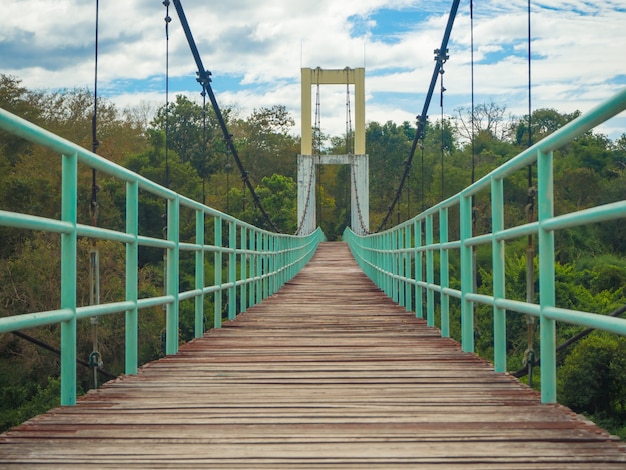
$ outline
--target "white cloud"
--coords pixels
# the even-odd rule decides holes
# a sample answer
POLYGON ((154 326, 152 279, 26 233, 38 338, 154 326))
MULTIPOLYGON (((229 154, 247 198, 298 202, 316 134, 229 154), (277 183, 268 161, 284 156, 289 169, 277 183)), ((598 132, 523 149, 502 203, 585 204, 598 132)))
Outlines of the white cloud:
MULTIPOLYGON (((434 65, 433 50, 440 45, 451 2, 440 0, 302 0, 295 9, 293 1, 260 2, 251 0, 235 0, 208 5, 203 0, 181 0, 206 68, 213 72, 213 85, 220 103, 238 105, 244 113, 260 106, 286 105, 299 123, 299 67, 345 68, 366 66, 367 121, 412 121, 421 110, 434 65), (357 29, 351 20, 359 18, 357 29)), ((622 0, 611 0, 595 3, 579 0, 545 0, 540 4, 532 4, 533 108, 548 107, 564 112, 589 109, 618 91, 615 80, 624 84, 623 45, 626 41, 626 11, 622 0)), ((93 87, 94 3, 75 0, 22 0, 4 5, 3 27, 0 33, 0 73, 18 76, 29 89, 93 87)), ((165 7, 152 0, 136 0, 132 2, 100 2, 99 87, 123 108, 149 100, 164 103, 164 89, 160 95, 152 82, 146 82, 146 90, 131 94, 119 88, 124 84, 165 76, 165 7)), ((527 0, 492 0, 474 3, 475 89, 479 102, 493 100, 514 114, 526 114, 525 89, 527 85, 526 41, 527 27, 527 0)), ((450 59, 445 66, 445 103, 447 114, 470 101, 470 37, 469 4, 462 2, 449 43, 450 59)), ((170 76, 174 81, 188 76, 189 96, 198 97, 199 89, 194 80, 196 69, 173 4, 170 8, 170 76)), ((345 95, 328 92, 323 102, 324 118, 335 134, 345 133, 345 95)), ((613 137, 621 135, 618 124, 610 130, 613 137)))

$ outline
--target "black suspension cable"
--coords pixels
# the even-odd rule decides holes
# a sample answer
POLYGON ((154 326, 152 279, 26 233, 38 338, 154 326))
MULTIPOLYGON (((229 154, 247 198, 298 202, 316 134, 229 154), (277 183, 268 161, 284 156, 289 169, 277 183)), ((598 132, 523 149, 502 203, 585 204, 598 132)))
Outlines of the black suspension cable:
MULTIPOLYGON (((471 183, 475 183, 475 110, 474 67, 474 25, 473 4, 473 0, 470 0, 470 28, 471 32, 470 36, 471 46, 471 150, 472 154, 471 169, 471 183)), ((472 198, 472 207, 474 204, 474 198, 472 198)), ((475 219, 474 215, 472 219, 475 219)))
MULTIPOLYGON (((198 68, 197 79, 207 94, 210 100, 218 122, 220 126, 226 145, 234 159, 240 172, 242 179, 250 192, 255 205, 258 208, 271 230, 277 232, 281 231, 276 227, 263 207, 249 179, 248 174, 244 168, 232 139, 232 135, 229 132, 213 91, 211 85, 211 72, 205 69, 203 64, 180 0, 173 0, 174 5, 187 39, 192 54, 198 68)), ((166 0, 169 4, 169 0, 166 0)))
POLYGON ((447 90, 444 86, 443 77, 445 72, 442 66, 440 73, 440 98, 441 120, 441 201, 443 201, 445 196, 444 187, 445 180, 444 171, 444 153, 445 147, 444 140, 445 136, 444 127, 444 92, 447 90))
POLYGON ((165 115, 165 187, 169 189, 169 172, 168 149, 169 121, 169 26, 171 19, 169 12, 170 0, 164 0, 163 4, 166 8, 165 24, 166 44, 166 66, 165 89, 166 96, 165 115))
POLYGON ((203 151, 201 168, 202 176, 202 200, 203 204, 206 204, 205 181, 207 149, 207 125, 206 120, 207 116, 206 107, 206 93, 204 89, 202 89, 201 95, 203 99, 202 116, 203 114, 203 151))
POLYGON ((421 157, 421 188, 420 193, 421 191, 421 210, 422 212, 426 209, 425 204, 425 196, 424 183, 425 185, 424 169, 425 165, 424 164, 424 145, 423 141, 420 141, 421 157))
POLYGON ((315 141, 316 151, 318 158, 318 164, 316 165, 317 179, 317 189, 316 206, 317 218, 319 221, 318 225, 321 226, 322 222, 322 210, 321 201, 322 197, 321 192, 321 166, 319 163, 321 159, 320 157, 321 153, 321 120, 320 113, 321 115, 320 102, 320 70, 318 67, 317 72, 316 99, 315 110, 315 141))
MULTIPOLYGON (((94 69, 94 100, 92 120, 92 152, 96 153, 99 146, 97 135, 98 88, 99 25, 99 0, 96 0, 95 23, 94 69)), ((97 247, 96 239, 92 239, 91 243, 89 267, 89 277, 90 291, 89 295, 90 305, 96 305, 100 303, 99 255, 97 247)), ((102 367, 101 355, 98 351, 98 317, 94 316, 90 319, 92 327, 92 352, 90 356, 93 374, 93 384, 94 388, 98 388, 98 369, 102 367)), ((95 168, 92 168, 92 181, 90 207, 89 205, 91 226, 97 226, 99 208, 97 198, 97 194, 99 190, 97 183, 97 174, 95 168)))
MULTIPOLYGON (((535 294, 534 283, 535 274, 534 269, 534 254, 533 235, 529 234, 527 238, 526 263, 526 279, 527 285, 526 302, 533 302, 535 294)), ((528 64, 528 148, 532 147, 531 115, 532 111, 531 92, 531 42, 532 38, 531 33, 531 5, 530 0, 528 2, 527 19, 528 17, 527 30, 528 54, 527 62, 528 64)), ((533 378, 533 367, 535 363, 535 354, 533 345, 534 327, 534 317, 530 315, 526 315, 527 329, 527 349, 524 355, 524 361, 528 371, 528 383, 532 388, 533 378)), ((526 209, 527 220, 530 224, 534 219, 534 209, 535 203, 534 199, 536 191, 533 185, 532 169, 532 165, 528 165, 528 191, 526 209)))
MULTIPOLYGON (((97 89, 98 83, 98 55, 99 33, 99 0, 96 0, 95 36, 95 40, 94 81, 94 106, 92 118, 92 152, 96 154, 99 144, 97 137, 97 99, 98 93, 97 89)), ((92 178, 91 209, 91 214, 92 224, 96 224, 95 220, 97 217, 97 196, 98 188, 96 182, 96 170, 92 168, 92 178)))
MULTIPOLYGON (((61 357, 61 352, 59 349, 52 346, 44 342, 26 334, 20 331, 12 331, 11 333, 16 336, 32 343, 55 354, 59 357, 61 357)), ((111 379, 116 379, 117 376, 105 370, 99 368, 99 371, 102 375, 111 379)), ((76 358, 76 364, 80 365, 87 368, 92 368, 92 366, 89 362, 76 358)))
MULTIPOLYGON (((587 336, 597 330, 593 328, 587 328, 560 344, 555 348, 555 352, 559 352, 587 336)), ((528 374, 532 370, 528 367, 522 367, 512 374, 514 377, 519 378, 524 376, 528 374)), ((625 313, 626 313, 626 305, 625 305, 606 315, 612 317, 619 317, 625 313)), ((541 366, 541 358, 537 357, 534 362, 534 366, 541 366)))
MULTIPOLYGON (((527 30, 528 38, 528 106, 528 147, 530 148, 532 145, 532 135, 531 126, 532 120, 531 113, 532 109, 531 90, 531 32, 531 4, 530 0, 528 0, 528 10, 527 14, 528 18, 527 30)), ((532 175, 531 168, 529 165, 529 171, 528 176, 529 186, 532 186, 532 175)))
POLYGON ((410 177, 411 179, 411 175, 410 171, 411 169, 409 166, 409 172, 407 178, 408 183, 407 188, 407 215, 406 220, 410 219, 411 209, 411 192, 410 190, 411 186, 411 182, 410 177))
POLYGON ((440 70, 443 65, 449 58, 447 46, 454 22, 457 13, 460 0, 453 0, 448 20, 440 48, 435 50, 435 66, 423 108, 421 114, 417 116, 417 128, 410 152, 409 157, 405 162, 405 170, 403 174, 398 188, 395 193, 394 199, 389 207, 386 215, 377 230, 377 232, 381 231, 386 224, 399 200, 404 185, 408 176, 408 169, 410 168, 419 141, 423 140, 427 118, 427 114, 440 70))

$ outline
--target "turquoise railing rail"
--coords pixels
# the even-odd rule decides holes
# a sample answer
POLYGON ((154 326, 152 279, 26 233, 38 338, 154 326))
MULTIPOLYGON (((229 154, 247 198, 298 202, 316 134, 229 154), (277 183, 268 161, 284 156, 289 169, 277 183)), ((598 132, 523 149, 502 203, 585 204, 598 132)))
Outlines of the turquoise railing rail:
POLYGON ((412 219, 384 232, 360 236, 347 229, 343 234, 359 264, 368 276, 388 295, 423 319, 426 308, 427 325, 435 326, 435 293, 439 293, 440 327, 442 337, 450 334, 450 298, 460 299, 461 308, 461 342, 464 351, 474 352, 474 304, 485 304, 493 307, 494 367, 496 372, 506 372, 506 312, 529 315, 540 320, 541 388, 542 402, 556 403, 556 354, 555 335, 556 321, 569 323, 626 335, 626 320, 600 314, 558 308, 555 297, 555 231, 583 225, 626 217, 626 200, 554 217, 553 186, 553 151, 626 109, 626 88, 612 98, 571 122, 452 197, 430 208, 412 219), (505 298, 505 243, 529 235, 537 235, 539 276, 539 303, 533 303, 505 298), (504 227, 504 184, 508 176, 537 162, 537 194, 538 200, 537 221, 512 227, 504 227), (475 263, 472 250, 481 245, 491 245, 493 295, 478 294, 474 281, 475 263), (491 232, 478 235, 472 233, 472 200, 480 191, 491 194, 491 232), (460 289, 450 288, 450 252, 458 250, 461 271, 460 289), (451 209, 458 215, 459 239, 449 240, 451 209), (439 223, 438 241, 433 229, 439 223), (440 283, 435 282, 437 269, 440 283))
POLYGON ((222 320, 223 293, 226 293, 228 318, 232 319, 240 312, 273 294, 302 268, 312 256, 324 236, 320 229, 307 236, 299 237, 267 232, 178 194, 18 117, 0 109, 0 129, 45 147, 61 157, 62 176, 61 191, 62 205, 60 219, 0 210, 0 226, 60 234, 61 262, 60 306, 57 310, 33 312, 0 318, 0 333, 60 323, 61 333, 61 405, 73 405, 76 401, 76 353, 77 319, 125 313, 125 372, 134 375, 137 371, 138 311, 143 308, 166 305, 166 354, 176 354, 179 341, 179 305, 183 300, 195 299, 195 337, 204 333, 204 297, 214 295, 214 326, 220 328, 222 320), (77 306, 77 241, 79 237, 120 242, 126 245, 125 268, 125 301, 85 306, 77 306), (78 223, 77 211, 78 197, 78 167, 79 163, 122 181, 126 187, 126 226, 124 232, 78 223), (166 254, 164 296, 138 298, 138 250, 140 246, 163 249, 166 254), (166 238, 156 238, 143 235, 139 232, 139 189, 162 199, 167 208, 166 238), (193 267, 194 289, 180 292, 179 281, 184 274, 179 261, 184 252, 196 253, 193 267), (195 239, 186 241, 181 240, 180 210, 195 212, 195 239), (205 262, 211 253, 214 265, 214 284, 205 284, 205 262), (205 243, 205 233, 213 225, 213 244, 205 243), (228 279, 222 280, 224 271, 228 279))

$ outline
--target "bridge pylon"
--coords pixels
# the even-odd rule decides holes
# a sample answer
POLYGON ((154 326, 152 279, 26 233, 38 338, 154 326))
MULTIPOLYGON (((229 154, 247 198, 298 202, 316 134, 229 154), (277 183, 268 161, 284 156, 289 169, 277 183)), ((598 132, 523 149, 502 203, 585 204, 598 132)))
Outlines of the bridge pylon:
POLYGON ((323 69, 301 68, 301 152, 298 156, 298 235, 306 235, 316 230, 316 166, 322 164, 345 164, 351 166, 351 229, 358 234, 365 234, 369 232, 369 159, 365 151, 365 95, 364 84, 365 68, 323 69), (318 148, 318 154, 313 153, 313 139, 311 93, 312 85, 330 85, 354 85, 355 105, 354 153, 341 155, 321 155, 318 148))

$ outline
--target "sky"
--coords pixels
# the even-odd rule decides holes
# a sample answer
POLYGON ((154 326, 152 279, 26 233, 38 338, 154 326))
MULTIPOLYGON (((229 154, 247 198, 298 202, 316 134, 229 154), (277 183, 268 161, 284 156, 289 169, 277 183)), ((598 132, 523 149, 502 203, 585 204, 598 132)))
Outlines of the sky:
MULTIPOLYGON (((231 0, 224 2, 181 0, 205 68, 212 73, 212 88, 221 107, 235 107, 242 118, 258 108, 284 105, 297 123, 293 133, 300 135, 300 67, 331 69, 366 67, 366 121, 414 122, 423 107, 434 66, 434 49, 440 47, 452 0, 231 0)), ((531 109, 551 108, 563 113, 589 110, 626 87, 626 0, 531 0, 531 109)), ((161 0, 104 0, 99 2, 98 94, 122 108, 153 110, 166 102, 166 49, 169 49, 169 99, 180 93, 201 104, 200 86, 195 79, 197 70, 173 3, 169 6, 169 42, 165 33, 166 8, 161 0)), ((95 0, 14 0, 4 3, 0 32, 0 73, 16 77, 30 90, 94 89, 95 0)), ((528 113, 528 0, 476 0, 473 5, 474 43, 474 103, 493 103, 505 109, 506 116, 521 117, 528 113)), ((428 113, 431 120, 469 110, 472 101, 470 1, 461 1, 448 46, 450 58, 444 66, 444 94, 442 111, 438 84, 428 113)), ((338 137, 346 131, 346 85, 320 86, 320 126, 323 132, 338 137)), ((614 140, 626 132, 625 112, 598 130, 614 140)))

